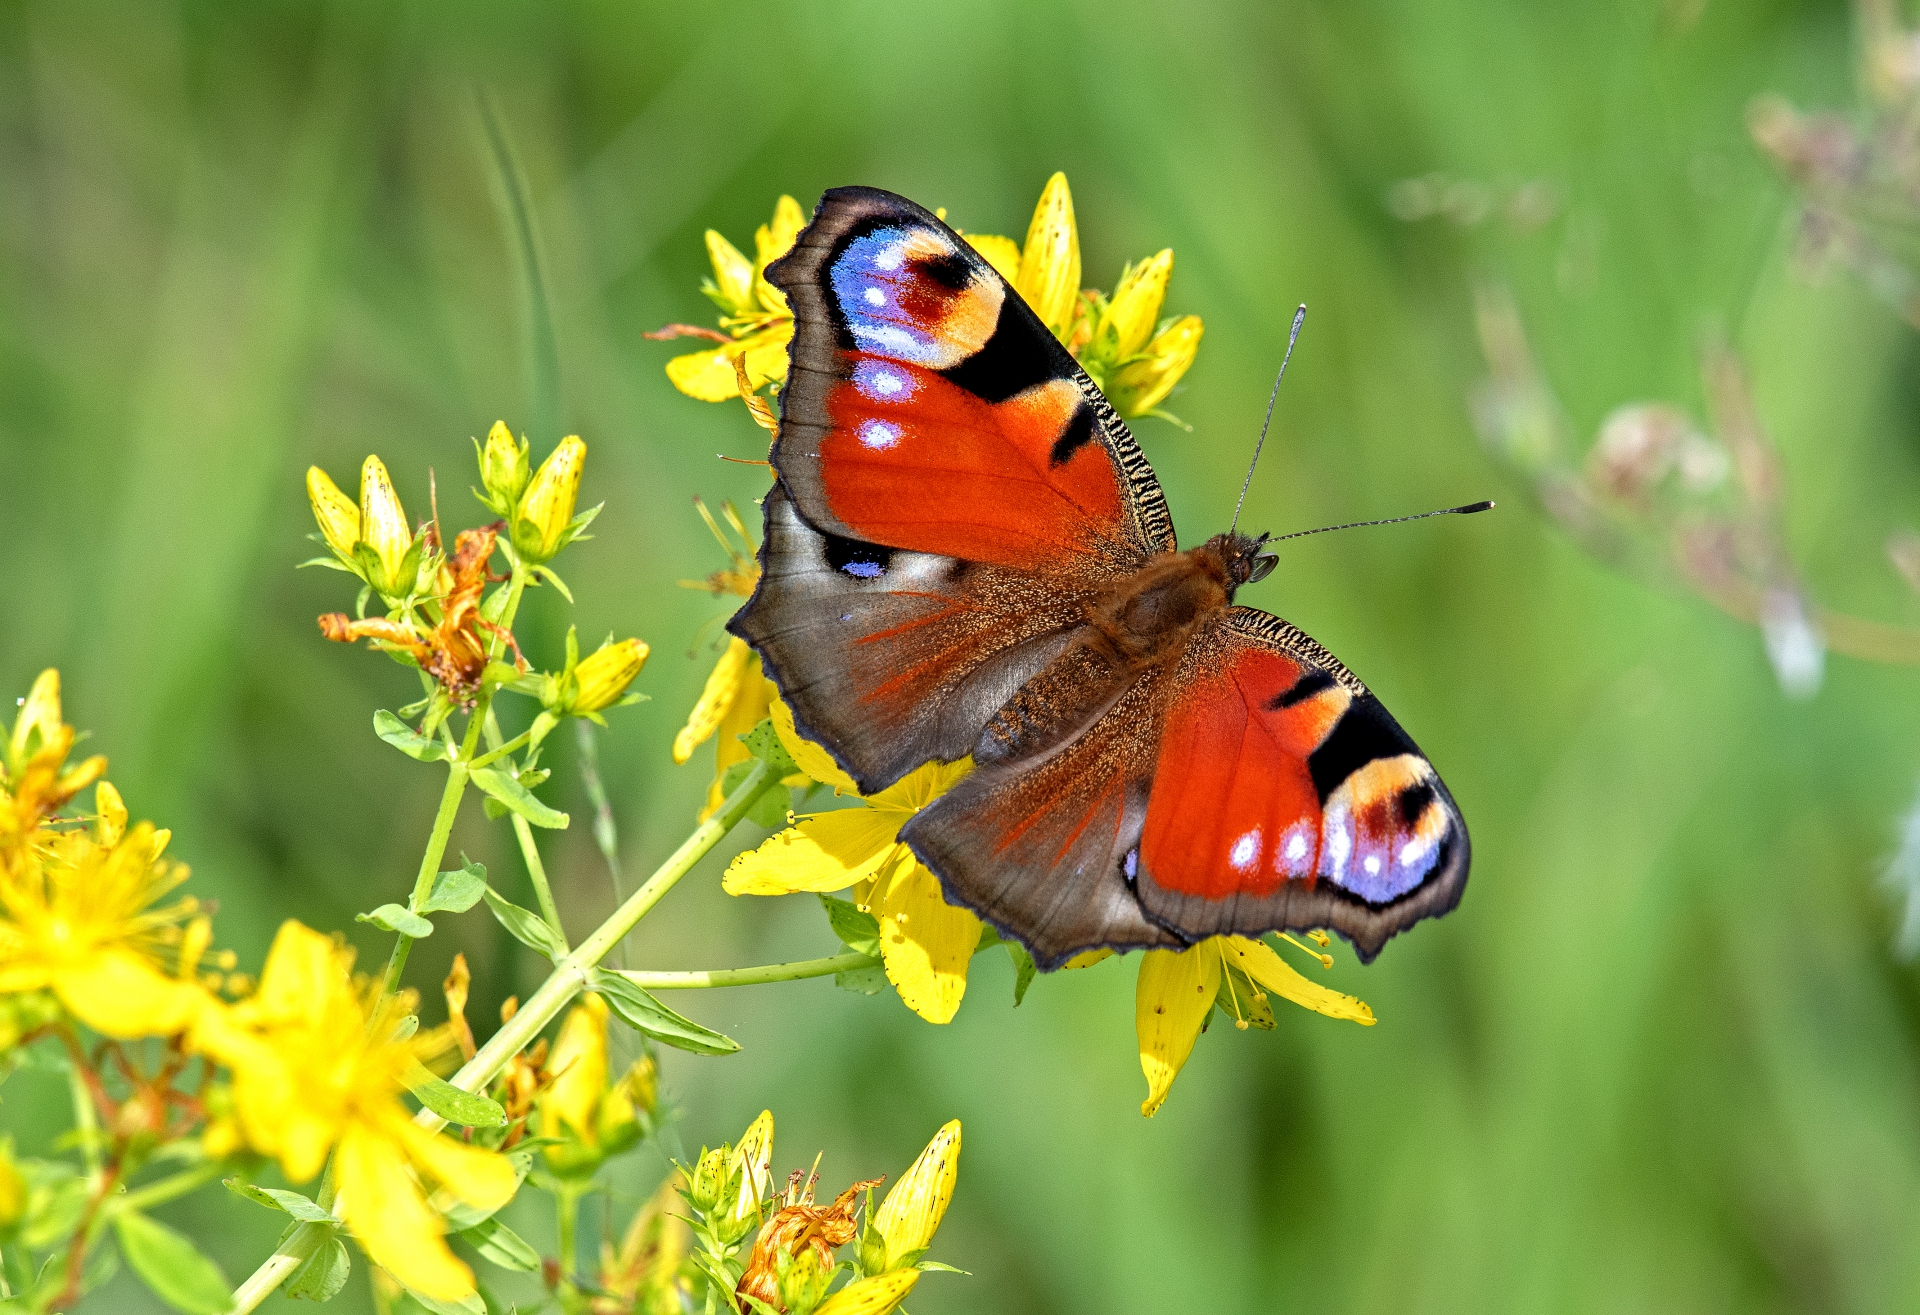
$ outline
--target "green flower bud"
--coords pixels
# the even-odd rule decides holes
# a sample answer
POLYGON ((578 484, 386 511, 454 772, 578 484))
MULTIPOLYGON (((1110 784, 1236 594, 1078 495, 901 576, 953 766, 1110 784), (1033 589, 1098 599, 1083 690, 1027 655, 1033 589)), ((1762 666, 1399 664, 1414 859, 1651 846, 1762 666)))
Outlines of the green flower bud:
POLYGON ((822 1264, 814 1246, 804 1244, 797 1253, 780 1258, 776 1282, 782 1305, 793 1315, 809 1315, 824 1299, 834 1275, 833 1269, 822 1264))
POLYGON ((730 1147, 724 1145, 716 1150, 703 1150, 690 1177, 685 1194, 690 1205, 704 1215, 711 1215, 721 1203, 728 1184, 730 1147))
POLYGON ((501 516, 510 515, 532 478, 527 441, 516 440, 504 421, 495 421, 480 455, 480 469, 486 504, 501 516))

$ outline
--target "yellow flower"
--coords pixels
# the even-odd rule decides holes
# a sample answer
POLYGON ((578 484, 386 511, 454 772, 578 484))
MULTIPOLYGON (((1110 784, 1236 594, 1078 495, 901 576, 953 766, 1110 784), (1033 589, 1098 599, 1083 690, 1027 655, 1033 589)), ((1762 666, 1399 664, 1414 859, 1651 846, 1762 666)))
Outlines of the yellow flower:
POLYGON ((708 229, 705 239, 714 277, 703 282, 702 291, 721 309, 720 332, 673 324, 646 336, 659 340, 684 336, 703 337, 722 344, 718 347, 675 357, 665 367, 676 389, 699 400, 722 402, 742 395, 739 365, 744 367, 747 387, 753 391, 785 380, 793 320, 783 294, 765 279, 765 267, 788 252, 807 219, 793 197, 784 195, 777 201, 771 222, 756 230, 754 259, 750 261, 721 234, 708 229))
MULTIPOLYGON (((1365 1002, 1324 987, 1300 975, 1264 942, 1236 936, 1211 937, 1184 951, 1150 950, 1143 955, 1136 984, 1136 1024, 1141 1064, 1150 1090, 1141 1112, 1150 1118, 1164 1101, 1175 1077, 1187 1060, 1209 1012, 1219 1003, 1241 1028, 1267 1008, 1263 988, 1316 1012, 1370 1026, 1376 1019, 1365 1002)), ((1263 1025, 1271 1026, 1271 1013, 1266 1012, 1263 1025)))
POLYGON ((6 740, 0 764, 0 862, 10 852, 27 843, 37 828, 83 789, 103 776, 108 761, 97 754, 70 768, 66 761, 78 736, 73 727, 62 722, 59 673, 49 667, 36 679, 6 740))
POLYGON ((50 989, 76 1018, 100 1033, 122 1039, 174 1035, 187 1029, 211 999, 190 979, 199 955, 192 955, 181 980, 162 971, 163 962, 181 963, 184 931, 200 910, 192 897, 159 907, 159 901, 188 877, 186 867, 159 859, 169 835, 142 822, 110 847, 83 831, 45 832, 29 852, 14 856, 0 873, 0 994, 50 989))
POLYGON ((398 598, 410 594, 416 587, 421 546, 412 530, 386 467, 377 455, 369 455, 363 465, 360 490, 359 535, 353 551, 365 579, 385 597, 398 598))
MULTIPOLYGON (((601 721, 597 715, 621 701, 635 678, 640 674, 650 653, 650 646, 637 638, 604 644, 598 651, 570 666, 557 682, 550 708, 560 714, 582 716, 601 721)), ((577 651, 571 647, 575 641, 569 632, 570 655, 577 651)))
POLYGON ((311 506, 317 523, 328 546, 342 562, 351 565, 353 561, 353 546, 360 538, 360 507, 344 494, 326 472, 317 466, 312 466, 307 473, 306 482, 311 506))
POLYGON ((28 1187, 14 1160, 14 1146, 12 1136, 0 1137, 0 1234, 10 1229, 22 1219, 26 1211, 28 1187))
POLYGON ((578 436, 567 436, 546 458, 521 496, 513 514, 512 538, 515 549, 530 563, 537 565, 552 559, 574 536, 575 508, 587 447, 578 436))
POLYGON ((1063 342, 1068 342, 1080 310, 1081 258, 1072 199, 1065 174, 1057 171, 1047 182, 1032 217, 1022 253, 1016 288, 1045 325, 1063 342))
POLYGON ((1189 315, 1177 320, 1153 338, 1137 356, 1118 367, 1110 377, 1106 395, 1124 418, 1153 414, 1194 362, 1203 333, 1201 317, 1189 315))
MULTIPOLYGON (((699 745, 718 734, 714 777, 699 817, 702 822, 718 809, 725 796, 724 782, 730 768, 752 756, 738 738, 767 717, 773 687, 762 675, 759 657, 742 639, 730 638, 684 727, 676 735, 672 749, 674 763, 685 764, 699 745)), ((729 565, 702 581, 680 581, 682 587, 704 589, 718 596, 750 597, 758 583, 760 572, 751 535, 732 503, 722 503, 721 514, 739 541, 736 546, 702 501, 696 498, 695 507, 729 559, 729 565)), ((804 784, 804 777, 791 777, 787 784, 804 784)))
POLYGON ((337 1210, 369 1256, 405 1286, 437 1300, 455 1300, 473 1292, 472 1274, 443 1241, 445 1223, 429 1206, 423 1180, 478 1209, 496 1210, 514 1195, 518 1177, 504 1157, 427 1132, 413 1121, 399 1097, 410 1074, 449 1045, 446 1028, 395 1040, 399 1020, 414 1007, 409 992, 381 1001, 376 983, 356 983, 351 975, 353 951, 291 920, 280 926, 255 993, 237 1005, 203 1010, 190 1038, 190 1049, 214 1057, 233 1072, 232 1103, 240 1134, 251 1148, 276 1160, 291 1181, 304 1182, 319 1173, 331 1151, 336 1151, 337 1210))
MULTIPOLYGON (((965 232, 965 240, 1014 287, 1102 388, 1125 419, 1154 413, 1193 362, 1201 336, 1201 320, 1187 316, 1154 333, 1174 264, 1170 249, 1124 269, 1112 297, 1081 287, 1082 263, 1073 201, 1065 174, 1056 172, 1047 182, 1031 218, 1024 245, 1004 236, 965 232)), ((771 414, 755 395, 762 387, 785 383, 793 321, 781 294, 764 279, 765 267, 789 249, 806 219, 791 197, 781 197, 772 225, 760 227, 752 262, 713 230, 705 237, 714 275, 703 283, 703 292, 722 309, 721 331, 676 323, 646 336, 659 340, 690 336, 710 339, 719 346, 674 358, 665 369, 677 390, 702 400, 721 402, 743 395, 770 428, 771 414)))
POLYGON ((650 1101, 652 1082, 652 1062, 644 1057, 610 1087, 608 1083, 607 1005, 599 995, 587 992, 566 1019, 547 1067, 556 1075, 537 1103, 540 1136, 554 1141, 544 1149, 549 1163, 558 1173, 589 1176, 606 1159, 631 1145, 642 1132, 635 1107, 635 1093, 650 1101))
POLYGON ((1087 358, 1105 363, 1119 363, 1139 354, 1151 339, 1171 276, 1174 260, 1172 249, 1164 249, 1149 260, 1125 267, 1120 280, 1099 317, 1087 353, 1087 358))
POLYGON ((970 912, 946 903, 938 880, 897 837, 908 818, 970 772, 971 760, 926 764, 878 794, 865 797, 822 749, 798 737, 790 710, 776 698, 769 712, 783 745, 808 777, 834 787, 837 795, 857 797, 861 806, 807 815, 754 850, 735 857, 722 882, 729 894, 776 895, 797 892, 824 893, 854 886, 855 903, 878 920, 883 967, 906 1005, 932 1023, 947 1023, 955 1014, 965 991, 967 966, 982 936, 983 924, 970 912))
POLYGON ((872 1221, 874 1229, 885 1241, 885 1258, 868 1267, 871 1273, 914 1265, 927 1249, 950 1201, 955 1186, 961 1141, 961 1123, 954 1119, 941 1128, 906 1173, 890 1189, 872 1221))
POLYGON ((887 1315, 898 1307, 919 1280, 920 1272, 914 1269, 901 1269, 853 1281, 815 1308, 813 1315, 887 1315))

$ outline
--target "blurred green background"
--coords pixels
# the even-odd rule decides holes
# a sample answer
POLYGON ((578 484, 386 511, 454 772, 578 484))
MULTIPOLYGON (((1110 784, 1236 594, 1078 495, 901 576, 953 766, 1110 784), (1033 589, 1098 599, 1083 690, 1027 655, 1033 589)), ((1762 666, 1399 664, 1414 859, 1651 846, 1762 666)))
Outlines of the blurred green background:
MULTIPOLYGON (((1920 606, 1879 552, 1920 496, 1916 334, 1848 276, 1807 284, 1788 268, 1792 198, 1745 136, 1745 105, 1770 90, 1812 107, 1853 104, 1854 18, 1840 3, 1349 3, 819 5, 0 3, 0 688, 19 694, 49 664, 136 814, 164 822, 246 964, 287 916, 378 945, 351 917, 408 887, 441 781, 370 734, 370 713, 416 696, 411 672, 319 639, 313 617, 352 603, 339 575, 291 568, 313 551, 301 473, 318 462, 344 483, 377 450, 420 515, 432 467, 449 520, 475 522, 469 440, 496 419, 534 429, 523 286, 474 100, 493 95, 529 181, 554 305, 564 429, 586 437, 596 537, 561 562, 579 607, 544 592, 523 612, 530 655, 555 663, 566 624, 649 639, 648 704, 618 713, 601 746, 630 881, 663 858, 690 828, 711 757, 676 769, 667 748, 709 669, 724 603, 676 585, 722 565, 689 500, 756 497, 763 439, 743 412, 674 394, 645 329, 713 315, 697 291, 709 225, 746 245, 775 198, 857 181, 905 192, 970 229, 1019 235, 1049 172, 1071 177, 1090 286, 1165 244, 1178 254, 1168 311, 1203 314, 1207 341, 1174 407, 1195 428, 1137 427, 1189 543, 1225 526, 1295 302, 1313 307, 1244 519, 1274 531, 1497 497, 1494 515, 1300 541, 1250 600, 1302 624, 1364 675, 1439 765, 1472 824, 1477 860, 1463 907, 1332 976, 1378 1011, 1372 1030, 1287 1010, 1274 1034, 1210 1030, 1157 1118, 1140 1118, 1131 959, 1040 982, 1016 1012, 1004 957, 982 956, 958 1020, 943 1029, 820 981, 672 1000, 745 1044, 738 1058, 664 1060, 687 1147, 733 1138, 763 1105, 777 1111, 779 1170, 824 1156, 826 1185, 900 1169, 943 1119, 965 1121, 961 1184, 934 1254, 974 1274, 928 1278, 914 1311, 1882 1311, 1920 1307, 1920 979, 1889 952, 1898 908, 1875 884, 1920 769, 1914 673, 1834 657, 1816 698, 1783 698, 1752 629, 1593 563, 1482 450, 1469 419, 1476 284, 1509 284, 1577 434, 1639 397, 1702 408, 1694 346, 1717 323, 1744 355, 1794 488, 1786 533, 1821 600, 1887 622, 1920 622, 1920 606), (1539 179, 1557 201, 1535 227, 1395 218, 1392 186, 1437 171, 1500 189, 1539 179)), ((832 952, 811 902, 729 900, 710 858, 629 942, 635 967, 724 967, 832 952)), ((473 960, 480 1021, 538 976, 477 910, 420 945, 409 977, 431 991, 457 949, 473 960)), ((216 1190, 167 1210, 240 1277, 273 1245, 274 1219, 216 1190)), ((590 929, 615 897, 585 826, 544 838, 570 927, 590 929)), ((0 1122, 44 1153, 65 1095, 29 1073, 8 1081, 0 1122)), ((454 839, 511 890, 525 885, 506 829, 469 808, 454 839)), ((665 1165, 652 1146, 622 1163, 622 1190, 648 1192, 665 1165)), ((547 794, 584 821, 586 800, 566 751, 547 794)), ((124 1274, 90 1309, 155 1309, 124 1274)), ((551 1225, 523 1210, 514 1225, 550 1249, 551 1225)), ((370 1309, 359 1277, 334 1309, 370 1309)))

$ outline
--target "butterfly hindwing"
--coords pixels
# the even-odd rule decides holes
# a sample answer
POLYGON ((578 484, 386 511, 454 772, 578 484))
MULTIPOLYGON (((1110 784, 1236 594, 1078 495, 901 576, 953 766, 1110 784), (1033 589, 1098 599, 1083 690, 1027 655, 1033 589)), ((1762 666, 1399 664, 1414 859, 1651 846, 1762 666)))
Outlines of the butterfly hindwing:
POLYGON ((984 766, 906 823, 900 836, 941 879, 949 902, 964 906, 1026 946, 1042 971, 1055 969, 1077 952, 1094 948, 1179 948, 1187 939, 1148 918, 1126 882, 1127 855, 1139 846, 1154 758, 1153 705, 1156 680, 1148 673, 1123 690, 1085 732, 1039 758, 984 766))
POLYGON ((751 602, 728 626, 757 649, 806 736, 827 746, 865 793, 880 790, 931 758, 951 762, 972 753, 983 726, 1022 684, 1058 654, 1083 603, 1074 592, 1038 591, 1026 576, 1000 567, 852 541, 821 533, 805 521, 778 485, 766 498, 761 581, 751 602))
POLYGON ((803 517, 817 530, 849 539, 1021 570, 1092 578, 1129 570, 1175 542, 1161 491, 1126 426, 1023 300, 966 241, 925 209, 886 191, 855 187, 829 190, 790 254, 767 269, 795 313, 795 332, 773 463, 803 517))
POLYGON ((1420 919, 1448 912, 1460 898, 1471 851, 1463 818, 1431 764, 1373 695, 1326 651, 1288 624, 1255 609, 1234 606, 1222 623, 1197 638, 1168 682, 1159 719, 1159 745, 1134 888, 1147 915, 1192 940, 1219 934, 1326 928, 1340 932, 1368 962, 1390 937, 1420 919))

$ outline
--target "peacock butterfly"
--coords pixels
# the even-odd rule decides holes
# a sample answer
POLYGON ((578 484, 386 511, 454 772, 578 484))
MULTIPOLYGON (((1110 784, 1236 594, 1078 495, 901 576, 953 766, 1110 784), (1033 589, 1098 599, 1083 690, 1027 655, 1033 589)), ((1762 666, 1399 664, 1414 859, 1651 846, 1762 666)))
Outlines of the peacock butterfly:
POLYGON ((1458 903, 1471 854, 1463 817, 1429 761, 1356 676, 1296 626, 1232 599, 1275 566, 1262 538, 1228 532, 1182 553, 1159 485, 1125 423, 1013 288, 946 224, 911 201, 876 188, 829 190, 790 253, 767 270, 796 317, 756 592, 728 627, 757 650, 805 736, 823 744, 866 794, 882 789, 925 762, 972 756, 977 770, 906 824, 900 836, 941 880, 946 897, 1025 945, 1044 970, 1090 948, 1184 947, 1211 935, 1331 928, 1370 962, 1391 936, 1458 903))

